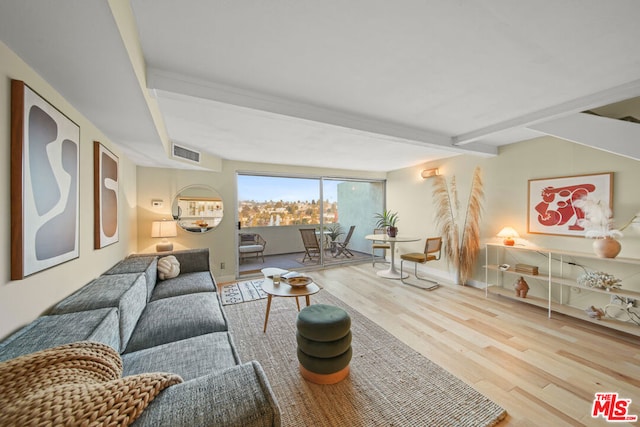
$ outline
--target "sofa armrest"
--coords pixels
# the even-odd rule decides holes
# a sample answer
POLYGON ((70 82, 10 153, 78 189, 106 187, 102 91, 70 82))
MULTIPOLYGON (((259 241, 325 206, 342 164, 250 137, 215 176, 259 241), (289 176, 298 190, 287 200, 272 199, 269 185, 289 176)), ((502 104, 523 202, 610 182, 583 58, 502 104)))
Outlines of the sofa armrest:
POLYGON ((132 426, 158 426, 165 425, 174 427, 185 426, 212 426, 272 427, 281 425, 280 409, 262 368, 255 360, 226 370, 200 377, 169 387, 156 397, 132 426))

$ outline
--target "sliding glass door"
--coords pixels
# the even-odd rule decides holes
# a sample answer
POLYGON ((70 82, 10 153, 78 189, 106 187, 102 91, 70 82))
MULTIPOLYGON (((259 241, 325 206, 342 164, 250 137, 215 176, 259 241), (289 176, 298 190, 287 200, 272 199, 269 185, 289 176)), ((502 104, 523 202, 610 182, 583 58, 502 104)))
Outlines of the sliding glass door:
POLYGON ((263 267, 278 267, 290 270, 302 270, 332 264, 368 260, 370 256, 370 242, 365 240, 364 235, 372 233, 375 213, 384 208, 384 181, 359 180, 328 177, 283 176, 238 173, 237 180, 238 202, 238 275, 257 274, 263 267), (249 236, 259 234, 264 243, 264 259, 253 251, 248 256, 243 255, 243 242, 250 242, 249 236), (301 229, 313 229, 318 248, 311 248, 308 240, 303 239, 301 229), (348 236, 353 225, 353 232, 348 236))
POLYGON ((337 225, 342 233, 336 240, 338 244, 327 240, 328 249, 325 253, 324 264, 331 264, 347 262, 356 260, 361 261, 363 257, 369 258, 371 251, 371 242, 364 239, 365 235, 372 234, 375 223, 374 214, 382 211, 384 206, 384 181, 359 180, 331 178, 322 178, 323 200, 330 208, 325 219, 324 227, 331 229, 333 223, 337 225), (346 238, 350 238, 345 248, 342 247, 346 238), (352 236, 348 234, 353 226, 352 236))

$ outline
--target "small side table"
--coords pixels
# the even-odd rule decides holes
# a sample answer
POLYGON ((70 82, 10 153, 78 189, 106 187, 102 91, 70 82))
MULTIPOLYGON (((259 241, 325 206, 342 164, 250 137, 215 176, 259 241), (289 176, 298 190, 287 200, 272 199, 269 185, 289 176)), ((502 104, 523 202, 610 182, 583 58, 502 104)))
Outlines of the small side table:
POLYGON ((268 277, 278 273, 283 274, 288 271, 275 268, 266 268, 262 270, 265 277, 262 286, 263 291, 267 294, 267 305, 263 332, 266 332, 269 316, 272 299, 274 296, 279 297, 295 297, 298 311, 300 311, 300 306, 297 297, 305 296, 306 301, 306 305, 310 306, 310 296, 320 291, 320 288, 317 284, 313 282, 303 287, 293 287, 287 284, 283 281, 278 285, 274 285, 272 279, 268 277))

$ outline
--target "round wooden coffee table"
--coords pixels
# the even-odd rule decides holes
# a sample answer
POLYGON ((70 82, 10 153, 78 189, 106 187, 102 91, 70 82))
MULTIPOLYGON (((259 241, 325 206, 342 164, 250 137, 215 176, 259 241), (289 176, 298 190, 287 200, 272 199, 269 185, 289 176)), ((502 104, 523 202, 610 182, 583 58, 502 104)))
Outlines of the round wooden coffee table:
POLYGON ((300 305, 297 297, 305 296, 306 301, 306 305, 310 306, 310 296, 320 291, 320 287, 314 282, 302 287, 293 287, 281 281, 279 285, 275 285, 270 277, 274 274, 283 274, 289 271, 276 268, 266 268, 261 270, 265 277, 262 286, 263 291, 267 294, 267 305, 263 332, 266 332, 270 310, 272 299, 274 297, 295 297, 298 311, 300 311, 300 305))

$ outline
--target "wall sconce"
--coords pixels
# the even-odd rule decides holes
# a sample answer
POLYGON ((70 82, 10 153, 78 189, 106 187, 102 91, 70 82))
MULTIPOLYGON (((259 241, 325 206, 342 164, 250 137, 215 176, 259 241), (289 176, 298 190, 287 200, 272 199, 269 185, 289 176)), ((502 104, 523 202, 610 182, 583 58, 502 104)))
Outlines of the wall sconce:
POLYGON ((503 243, 506 246, 514 246, 515 242, 514 238, 520 237, 516 230, 511 227, 504 227, 496 236, 504 238, 503 243))
POLYGON ((421 176, 424 180, 425 179, 440 175, 439 174, 439 172, 438 168, 434 168, 430 169, 426 169, 421 172, 421 176))
POLYGON ((156 252, 173 251, 173 244, 167 240, 167 237, 177 237, 177 229, 175 221, 169 221, 164 220, 160 221, 152 221, 151 236, 153 238, 163 238, 162 242, 156 245, 156 252))

